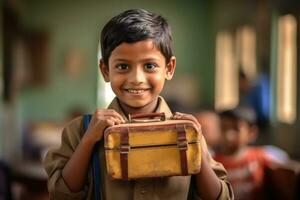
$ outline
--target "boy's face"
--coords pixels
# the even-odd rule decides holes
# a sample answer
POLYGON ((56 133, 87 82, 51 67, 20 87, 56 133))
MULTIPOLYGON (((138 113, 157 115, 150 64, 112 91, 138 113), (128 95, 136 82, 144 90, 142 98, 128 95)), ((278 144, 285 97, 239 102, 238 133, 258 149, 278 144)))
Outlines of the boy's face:
POLYGON ((251 139, 251 134, 252 136, 250 125, 249 127, 248 123, 242 120, 233 119, 228 117, 222 117, 221 122, 221 129, 223 140, 223 142, 225 153, 229 153, 229 154, 237 152, 239 149, 247 145, 251 139))
POLYGON ((120 101, 122 106, 138 109, 143 108, 143 112, 151 112, 156 108, 157 99, 163 88, 165 79, 169 80, 172 78, 175 68, 176 62, 174 56, 167 65, 164 55, 161 52, 155 45, 152 40, 145 40, 133 43, 122 43, 113 50, 109 59, 107 67, 102 60, 99 65, 105 81, 110 82, 112 89, 120 101))

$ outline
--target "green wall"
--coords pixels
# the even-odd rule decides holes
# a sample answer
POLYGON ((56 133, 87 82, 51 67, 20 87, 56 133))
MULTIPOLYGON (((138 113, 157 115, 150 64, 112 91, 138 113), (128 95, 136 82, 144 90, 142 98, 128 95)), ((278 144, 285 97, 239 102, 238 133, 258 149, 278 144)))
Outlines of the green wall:
POLYGON ((133 0, 87 1, 72 0, 56 1, 24 0, 23 12, 21 21, 28 30, 45 30, 50 33, 49 78, 47 85, 36 87, 27 87, 21 90, 21 111, 24 122, 42 120, 52 120, 56 121, 64 119, 70 109, 77 106, 81 106, 88 112, 93 112, 97 104, 96 100, 97 86, 97 52, 99 33, 106 22, 113 16, 128 8, 144 8, 161 14, 167 18, 172 26, 174 41, 174 51, 177 58, 177 70, 176 74, 190 74, 196 78, 199 82, 201 93, 201 102, 207 102, 212 101, 214 92, 214 68, 213 64, 214 42, 211 33, 210 9, 207 3, 195 0, 191 1, 158 0, 146 1, 133 0), (71 78, 65 73, 63 63, 63 56, 66 50, 72 48, 79 48, 84 54, 87 61, 84 72, 78 78, 71 78))

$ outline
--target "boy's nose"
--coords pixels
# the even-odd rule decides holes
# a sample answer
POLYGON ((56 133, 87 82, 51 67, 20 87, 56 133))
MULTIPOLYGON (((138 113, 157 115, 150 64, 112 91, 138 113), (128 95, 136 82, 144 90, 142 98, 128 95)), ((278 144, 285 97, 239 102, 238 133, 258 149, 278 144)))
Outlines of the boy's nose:
POLYGON ((129 76, 129 82, 135 84, 139 84, 145 82, 145 74, 144 70, 139 67, 137 67, 133 70, 132 70, 129 76))

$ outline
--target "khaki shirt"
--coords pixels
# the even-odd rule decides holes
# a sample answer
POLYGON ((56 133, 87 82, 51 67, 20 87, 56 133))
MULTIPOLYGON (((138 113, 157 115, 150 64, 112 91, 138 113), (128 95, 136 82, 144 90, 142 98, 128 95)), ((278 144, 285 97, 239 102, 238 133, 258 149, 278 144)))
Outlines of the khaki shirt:
MULTIPOLYGON (((197 194, 194 188, 190 188, 191 176, 178 176, 140 180, 122 181, 124 180, 114 180, 107 174, 103 144, 102 144, 99 152, 101 172, 101 184, 103 193, 102 196, 103 200, 175 200, 196 199, 200 199, 197 194)), ((72 155, 80 141, 83 135, 83 123, 82 116, 71 121, 64 129, 62 135, 61 146, 55 150, 51 150, 48 152, 44 161, 44 165, 48 175, 48 188, 50 195, 50 199, 93 199, 92 182, 91 170, 89 170, 84 188, 79 192, 75 193, 70 191, 62 176, 62 170, 72 155)), ((223 166, 219 163, 213 160, 209 154, 208 155, 210 164, 213 169, 221 181, 222 188, 218 199, 232 199, 233 197, 232 189, 230 185, 227 181, 227 175, 223 166)), ((168 106, 162 97, 159 97, 159 104, 156 112, 164 112, 167 117, 171 117, 172 114, 168 106)), ((119 113, 127 120, 127 117, 122 111, 116 98, 115 98, 108 108, 116 110, 119 113)), ((204 138, 202 143, 204 151, 208 151, 204 138)))

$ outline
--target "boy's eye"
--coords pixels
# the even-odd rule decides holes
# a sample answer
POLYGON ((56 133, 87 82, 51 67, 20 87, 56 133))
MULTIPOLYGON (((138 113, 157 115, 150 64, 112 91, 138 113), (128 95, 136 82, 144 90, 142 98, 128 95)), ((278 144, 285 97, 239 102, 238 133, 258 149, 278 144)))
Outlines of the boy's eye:
POLYGON ((119 64, 115 67, 119 70, 124 70, 128 69, 128 65, 126 64, 119 64))
POLYGON ((146 65, 145 63, 145 69, 148 70, 153 70, 156 66, 156 65, 151 63, 147 63, 146 65))

